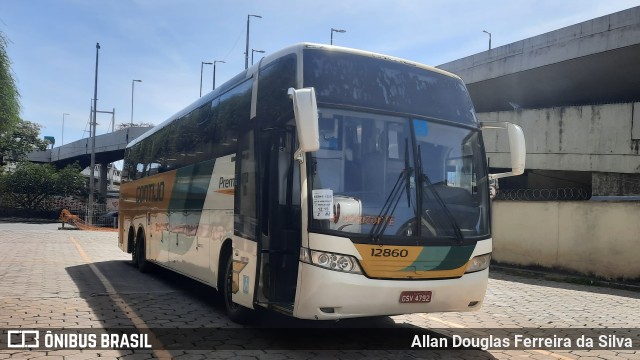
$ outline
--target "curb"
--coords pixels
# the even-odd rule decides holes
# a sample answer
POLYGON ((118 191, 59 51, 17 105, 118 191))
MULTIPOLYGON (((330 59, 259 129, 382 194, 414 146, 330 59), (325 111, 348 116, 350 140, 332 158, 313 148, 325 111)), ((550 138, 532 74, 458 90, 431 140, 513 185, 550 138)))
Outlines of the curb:
POLYGON ((5 223, 25 223, 23 222, 32 223, 60 223, 60 219, 48 219, 32 218, 28 218, 6 217, 0 217, 0 222, 5 223))
POLYGON ((80 229, 76 227, 72 227, 70 226, 68 227, 58 227, 58 230, 80 230, 80 229))

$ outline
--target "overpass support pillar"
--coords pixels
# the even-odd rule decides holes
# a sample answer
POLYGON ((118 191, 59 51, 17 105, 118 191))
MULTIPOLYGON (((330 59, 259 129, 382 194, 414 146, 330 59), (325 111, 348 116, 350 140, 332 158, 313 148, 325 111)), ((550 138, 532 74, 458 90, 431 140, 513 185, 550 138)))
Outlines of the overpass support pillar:
POLYGON ((107 191, 107 185, 108 181, 107 176, 108 164, 106 163, 100 163, 100 170, 99 187, 99 191, 101 199, 106 199, 107 191))

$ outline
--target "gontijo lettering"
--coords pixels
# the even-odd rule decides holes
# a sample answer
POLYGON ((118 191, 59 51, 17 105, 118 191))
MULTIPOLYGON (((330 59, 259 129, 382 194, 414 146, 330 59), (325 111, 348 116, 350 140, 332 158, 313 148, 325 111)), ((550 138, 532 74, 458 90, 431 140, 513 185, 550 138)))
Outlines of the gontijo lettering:
POLYGON ((163 201, 164 199, 165 186, 164 181, 159 181, 161 182, 141 185, 136 188, 136 202, 138 203, 163 201))

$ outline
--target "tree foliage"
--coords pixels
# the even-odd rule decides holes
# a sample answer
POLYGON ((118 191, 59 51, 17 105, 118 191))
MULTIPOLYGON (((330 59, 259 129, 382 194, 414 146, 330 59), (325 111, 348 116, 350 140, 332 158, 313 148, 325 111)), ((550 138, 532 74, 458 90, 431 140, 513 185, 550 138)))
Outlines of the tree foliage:
POLYGON ((7 53, 8 38, 0 31, 0 166, 7 160, 11 160, 16 161, 24 159, 28 153, 36 149, 46 149, 46 143, 42 140, 38 138, 39 134, 40 126, 36 124, 20 119, 20 107, 19 94, 15 82, 11 68, 11 62, 7 53))
POLYGON ((46 150, 47 142, 39 138, 40 134, 40 125, 28 121, 20 120, 12 130, 0 135, 0 157, 4 161, 19 161, 24 160, 29 153, 35 150, 46 150))
POLYGON ((0 31, 0 136, 12 131, 20 120, 19 116, 20 110, 19 94, 15 82, 11 69, 11 62, 6 50, 7 48, 8 40, 4 34, 0 31))
POLYGON ((18 207, 31 210, 37 210, 46 208, 46 200, 55 195, 64 196, 70 196, 81 195, 85 190, 86 186, 84 176, 81 175, 81 170, 80 166, 76 164, 70 165, 60 170, 56 170, 51 164, 37 164, 29 162, 22 162, 17 165, 15 171, 0 176, 0 191, 10 198, 14 204, 18 207))

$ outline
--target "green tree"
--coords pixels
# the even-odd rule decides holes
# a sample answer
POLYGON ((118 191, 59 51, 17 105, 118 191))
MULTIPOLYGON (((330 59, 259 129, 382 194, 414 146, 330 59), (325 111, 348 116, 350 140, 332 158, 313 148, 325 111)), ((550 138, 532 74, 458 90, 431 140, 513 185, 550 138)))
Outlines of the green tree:
POLYGON ((87 182, 86 178, 81 173, 82 169, 77 162, 64 168, 59 170, 55 179, 56 187, 56 191, 55 195, 65 196, 81 196, 88 195, 87 182))
POLYGON ((0 136, 12 131, 19 122, 20 104, 19 95, 11 69, 11 62, 6 51, 8 40, 4 34, 0 31, 0 136))
POLYGON ((2 161, 19 161, 24 160, 29 153, 35 150, 46 150, 47 142, 39 138, 40 134, 40 125, 28 121, 20 120, 13 129, 3 134, 0 134, 0 156, 2 161))
POLYGON ((77 164, 71 165, 59 171, 49 164, 37 164, 29 162, 22 162, 17 165, 15 171, 5 174, 0 177, 0 189, 17 207, 32 210, 39 210, 47 208, 47 200, 54 195, 67 196, 80 195, 85 189, 85 179, 80 173, 81 169, 77 164))
POLYGON ((0 166, 7 160, 18 161, 25 158, 28 153, 38 148, 44 150, 46 143, 42 140, 38 138, 39 134, 40 126, 36 124, 20 119, 20 108, 19 93, 17 89, 11 68, 11 62, 6 50, 9 41, 4 34, 0 31, 0 166))

